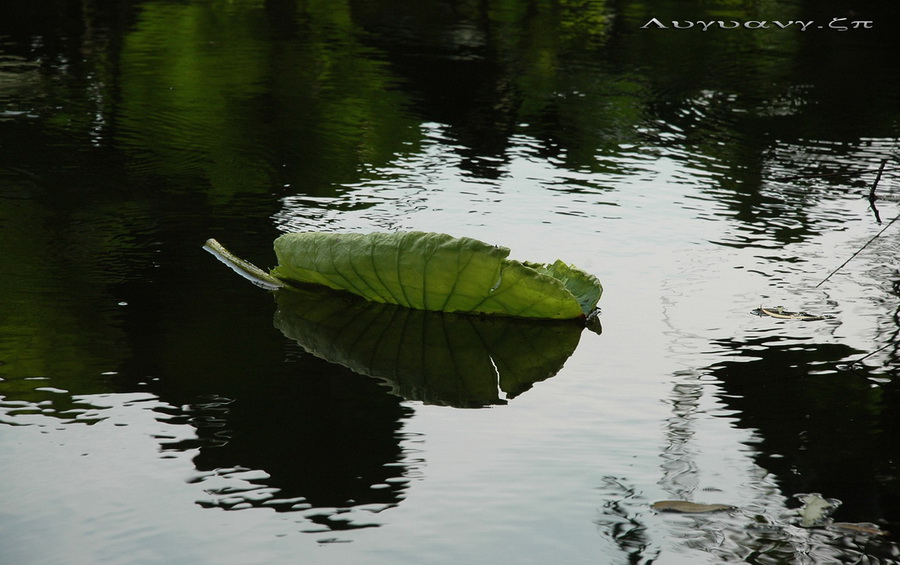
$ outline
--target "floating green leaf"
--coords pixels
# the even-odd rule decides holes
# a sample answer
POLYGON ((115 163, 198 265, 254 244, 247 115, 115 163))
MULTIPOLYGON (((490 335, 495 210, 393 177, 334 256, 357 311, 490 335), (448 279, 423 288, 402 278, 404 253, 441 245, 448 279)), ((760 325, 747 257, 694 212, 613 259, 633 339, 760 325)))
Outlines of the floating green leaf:
POLYGON ((534 318, 565 319, 584 317, 591 313, 602 293, 602 287, 595 277, 560 261, 547 265, 515 261, 507 258, 510 249, 491 245, 468 237, 457 238, 441 233, 414 232, 354 234, 306 232, 286 234, 275 240, 275 251, 280 264, 270 273, 281 280, 293 283, 310 283, 350 292, 374 302, 393 304, 421 310, 480 313, 534 318))
POLYGON ((287 337, 296 341, 308 352, 329 362, 342 365, 358 373, 384 380, 398 396, 427 403, 460 407, 479 407, 503 403, 530 388, 534 383, 555 376, 577 346, 583 328, 565 321, 483 317, 418 310, 367 301, 355 296, 319 287, 308 286, 293 292, 277 292, 276 298, 278 305, 274 323, 287 337))

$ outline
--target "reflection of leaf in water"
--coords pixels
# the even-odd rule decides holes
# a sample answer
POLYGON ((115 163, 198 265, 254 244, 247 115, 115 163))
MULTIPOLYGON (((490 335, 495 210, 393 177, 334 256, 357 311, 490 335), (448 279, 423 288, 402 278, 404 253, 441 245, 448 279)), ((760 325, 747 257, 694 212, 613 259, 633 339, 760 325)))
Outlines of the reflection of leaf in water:
POLYGON ((555 376, 579 343, 582 326, 572 321, 527 320, 463 315, 415 310, 392 305, 367 302, 347 294, 318 289, 307 289, 299 292, 279 291, 276 295, 278 307, 273 323, 288 337, 296 341, 309 352, 327 361, 342 365, 358 373, 384 380, 392 387, 394 393, 406 399, 459 407, 477 407, 506 402, 498 395, 501 390, 508 400, 529 389, 534 383, 555 376))

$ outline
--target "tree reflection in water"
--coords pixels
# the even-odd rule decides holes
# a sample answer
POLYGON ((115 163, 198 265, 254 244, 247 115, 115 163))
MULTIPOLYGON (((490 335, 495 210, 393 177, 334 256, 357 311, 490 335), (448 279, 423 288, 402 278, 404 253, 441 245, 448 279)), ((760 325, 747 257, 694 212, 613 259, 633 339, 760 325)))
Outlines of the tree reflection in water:
POLYGON ((294 373, 294 379, 273 379, 272 387, 246 388, 235 399, 213 398, 183 409, 175 418, 186 419, 197 428, 198 439, 162 445, 167 450, 201 449, 193 461, 199 473, 191 480, 203 487, 208 497, 198 501, 200 505, 235 510, 253 507, 268 507, 280 512, 299 512, 307 519, 335 531, 377 525, 377 520, 364 520, 366 512, 376 513, 396 505, 402 500, 409 481, 403 446, 403 422, 412 412, 377 382, 303 354, 288 365, 294 373))

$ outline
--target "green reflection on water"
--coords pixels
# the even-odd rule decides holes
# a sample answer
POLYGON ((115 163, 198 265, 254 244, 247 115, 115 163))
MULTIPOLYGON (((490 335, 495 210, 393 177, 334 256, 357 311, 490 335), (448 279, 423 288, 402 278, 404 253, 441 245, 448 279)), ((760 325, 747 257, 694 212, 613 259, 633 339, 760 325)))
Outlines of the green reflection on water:
MULTIPOLYGON (((37 202, 23 199, 7 201, 0 209, 0 220, 5 232, 0 242, 0 255, 4 260, 0 282, 0 303, 3 313, 0 324, 0 393, 9 400, 46 401, 47 393, 33 389, 50 386, 77 394, 107 392, 109 383, 99 375, 116 368, 130 353, 117 310, 116 300, 107 288, 125 279, 130 255, 134 250, 129 231, 135 218, 132 210, 118 208, 114 211, 105 205, 86 206, 70 214, 48 209, 37 202)), ((55 402, 61 395, 51 395, 55 402)))
POLYGON ((405 96, 377 51, 362 46, 346 5, 318 3, 292 16, 305 33, 279 38, 272 14, 267 14, 257 2, 219 3, 145 4, 134 30, 125 36, 118 79, 122 103, 118 109, 119 140, 140 168, 171 177, 198 176, 207 180, 209 187, 199 186, 214 202, 241 192, 269 192, 274 185, 302 185, 307 192, 331 194, 333 185, 354 179, 357 168, 365 164, 382 165, 417 141, 417 130, 405 110, 405 96))
POLYGON ((536 321, 481 317, 415 310, 386 304, 373 303, 332 293, 297 291, 277 293, 278 309, 274 324, 288 337, 295 340, 308 351, 330 362, 343 365, 358 373, 382 379, 389 384, 394 393, 406 399, 460 407, 476 407, 503 403, 530 388, 533 383, 553 377, 576 348, 583 328, 572 321, 536 321))

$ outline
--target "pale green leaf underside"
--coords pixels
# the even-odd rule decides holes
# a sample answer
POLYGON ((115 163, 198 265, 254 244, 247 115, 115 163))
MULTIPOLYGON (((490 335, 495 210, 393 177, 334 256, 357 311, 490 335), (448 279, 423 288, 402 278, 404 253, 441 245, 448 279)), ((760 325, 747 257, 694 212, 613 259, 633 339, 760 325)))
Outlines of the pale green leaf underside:
POLYGON ((602 287, 595 277, 560 261, 549 265, 526 263, 508 259, 509 249, 490 245, 471 238, 455 238, 446 234, 416 232, 354 234, 308 232, 286 234, 275 240, 275 250, 279 265, 271 272, 275 277, 289 282, 318 284, 353 293, 375 302, 394 304, 416 309, 452 312, 466 312, 553 319, 565 319, 585 316, 594 308, 602 293, 602 287))

